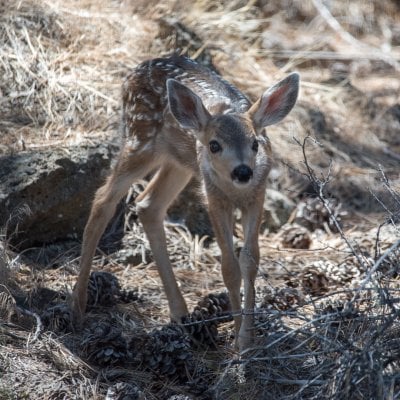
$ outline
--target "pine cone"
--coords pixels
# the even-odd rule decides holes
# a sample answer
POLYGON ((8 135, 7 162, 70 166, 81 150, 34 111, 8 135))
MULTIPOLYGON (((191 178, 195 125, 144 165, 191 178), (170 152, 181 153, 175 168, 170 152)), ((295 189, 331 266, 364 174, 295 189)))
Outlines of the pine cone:
POLYGON ((283 227, 282 246, 286 248, 303 249, 308 249, 311 244, 311 238, 308 230, 301 226, 294 224, 292 225, 286 225, 283 227))
POLYGON ((266 293, 261 303, 261 308, 272 309, 276 309, 282 311, 289 310, 304 304, 304 298, 300 291, 294 288, 287 287, 285 288, 265 288, 266 293))
POLYGON ((305 200, 300 202, 297 206, 296 216, 294 222, 303 226, 312 231, 319 229, 326 230, 327 226, 332 232, 337 232, 337 228, 333 221, 333 218, 339 222, 346 213, 341 210, 341 204, 335 199, 328 199, 326 202, 331 211, 334 218, 330 217, 329 212, 319 198, 308 198, 305 200))
POLYGON ((143 301, 142 297, 139 294, 137 289, 129 290, 124 289, 120 291, 119 296, 119 301, 123 303, 128 303, 140 301, 143 301))
POLYGON ((322 295, 328 292, 329 288, 329 279, 325 273, 319 269, 312 267, 310 267, 302 272, 301 277, 302 286, 305 292, 314 296, 322 295))
POLYGON ((230 307, 230 303, 228 295, 224 292, 219 294, 209 294, 199 301, 193 312, 183 319, 183 324, 190 335, 194 343, 198 345, 204 345, 208 347, 215 347, 218 337, 218 323, 228 322, 232 320, 232 316, 228 314, 230 307))
POLYGON ((218 321, 222 323, 223 322, 227 322, 232 320, 232 316, 227 314, 231 308, 228 294, 224 292, 220 293, 212 293, 206 296, 198 302, 198 305, 194 308, 198 310, 203 310, 207 312, 211 316, 218 317, 218 321))
POLYGON ((281 315, 275 313, 271 313, 270 310, 273 306, 265 305, 266 304, 262 305, 256 310, 255 315, 255 322, 256 332, 257 336, 263 336, 271 332, 275 332, 282 331, 284 325, 282 321, 281 315))
POLYGON ((95 321, 85 332, 81 344, 84 357, 96 364, 102 366, 119 365, 124 363, 130 355, 128 348, 127 342, 122 335, 121 329, 114 326, 112 321, 103 321, 99 322, 95 321))
POLYGON ((87 300, 88 307, 101 306, 112 306, 116 304, 118 299, 120 295, 120 286, 117 278, 112 274, 108 272, 100 271, 96 271, 91 273, 89 280, 87 293, 88 295, 88 302, 87 300))
POLYGON ((189 338, 180 325, 169 324, 158 330, 153 330, 148 336, 141 355, 143 363, 151 370, 157 374, 167 376, 171 378, 177 378, 181 380, 187 380, 187 374, 194 371, 193 356, 189 338))
POLYGON ((41 317, 44 327, 49 330, 56 332, 61 332, 65 333, 72 332, 73 328, 73 323, 72 312, 68 304, 64 303, 60 303, 49 307, 42 312, 41 317))
POLYGON ((356 265, 344 262, 338 265, 333 263, 325 263, 325 267, 323 270, 329 278, 338 283, 339 286, 343 286, 348 283, 359 277, 360 277, 360 272, 356 265))
POLYGON ((335 339, 340 338, 347 340, 351 335, 349 329, 352 331, 357 328, 356 324, 360 314, 352 302, 345 300, 333 300, 329 299, 320 304, 317 310, 317 314, 315 315, 316 325, 322 327, 325 333, 335 337, 335 339))
POLYGON ((195 309, 190 315, 183 319, 183 323, 186 330, 189 334, 191 338, 193 343, 197 346, 203 346, 214 348, 215 349, 218 337, 218 331, 217 322, 209 318, 212 318, 208 313, 203 310, 197 310, 195 309))
POLYGON ((108 388, 105 400, 145 400, 145 395, 136 385, 123 382, 118 382, 108 388))
MULTIPOLYGON (((354 255, 352 254, 346 257, 345 260, 339 265, 343 265, 345 268, 347 267, 351 269, 356 268, 358 269, 360 274, 361 274, 365 273, 368 269, 374 265, 375 261, 373 257, 367 252, 361 252, 361 254, 359 254, 359 258, 360 258, 362 262, 361 266, 358 258, 354 255)), ((400 259, 398 256, 397 261, 400 259)))

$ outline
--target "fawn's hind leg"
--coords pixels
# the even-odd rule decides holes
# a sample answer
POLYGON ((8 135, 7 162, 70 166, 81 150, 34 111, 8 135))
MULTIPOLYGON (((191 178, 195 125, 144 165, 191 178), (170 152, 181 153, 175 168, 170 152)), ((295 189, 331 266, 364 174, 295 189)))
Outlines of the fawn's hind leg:
POLYGON ((93 203, 88 221, 84 230, 79 273, 77 281, 72 296, 72 310, 75 319, 79 322, 85 312, 87 300, 87 289, 92 261, 98 243, 108 223, 113 216, 117 205, 120 200, 128 191, 131 184, 136 180, 140 179, 156 167, 154 157, 152 151, 131 151, 128 147, 123 149, 120 157, 111 174, 107 179, 105 184, 97 190, 93 203))

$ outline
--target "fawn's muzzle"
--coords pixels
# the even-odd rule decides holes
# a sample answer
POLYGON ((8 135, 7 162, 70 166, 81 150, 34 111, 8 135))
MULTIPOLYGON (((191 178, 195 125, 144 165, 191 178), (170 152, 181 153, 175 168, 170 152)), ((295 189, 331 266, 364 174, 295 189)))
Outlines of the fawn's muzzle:
POLYGON ((231 176, 233 180, 236 180, 242 183, 246 183, 247 182, 252 178, 253 174, 253 173, 252 169, 248 166, 244 164, 242 164, 238 166, 232 171, 231 176))

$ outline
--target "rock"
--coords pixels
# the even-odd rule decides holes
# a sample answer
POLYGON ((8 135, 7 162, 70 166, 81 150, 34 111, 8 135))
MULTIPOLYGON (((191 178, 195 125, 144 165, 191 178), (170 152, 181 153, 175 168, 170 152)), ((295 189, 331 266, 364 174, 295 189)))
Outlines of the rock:
POLYGON ((200 187, 200 183, 194 178, 189 183, 169 208, 168 213, 168 217, 171 222, 180 223, 184 224, 193 235, 214 237, 212 226, 209 217, 205 200, 200 187))
POLYGON ((264 204, 264 212, 260 230, 261 232, 265 232, 267 229, 271 232, 277 232, 288 220, 291 214, 295 208, 295 203, 285 195, 282 193, 272 189, 267 189, 264 204))
POLYGON ((94 193, 103 181, 109 169, 113 153, 117 150, 115 145, 103 144, 89 145, 21 153, 0 158, 0 226, 6 227, 11 244, 21 249, 45 243, 50 243, 62 239, 81 236, 87 219, 94 193))

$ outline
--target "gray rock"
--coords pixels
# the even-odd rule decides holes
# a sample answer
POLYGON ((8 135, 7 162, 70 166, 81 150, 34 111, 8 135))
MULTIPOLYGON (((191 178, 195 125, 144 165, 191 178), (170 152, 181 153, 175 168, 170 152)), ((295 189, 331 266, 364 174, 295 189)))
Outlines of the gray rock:
POLYGON ((267 189, 264 204, 264 210, 263 217, 260 230, 264 233, 267 229, 271 232, 277 232, 288 220, 295 208, 295 203, 284 194, 273 189, 267 189))
POLYGON ((212 227, 204 197, 199 181, 195 178, 193 178, 169 208, 167 216, 171 222, 181 223, 184 224, 193 235, 206 236, 212 237, 214 236, 212 227))
POLYGON ((115 145, 103 144, 91 145, 36 151, 25 152, 0 158, 0 227, 6 227, 9 240, 15 246, 21 249, 39 244, 53 242, 62 239, 80 236, 83 231, 88 215, 94 193, 103 181, 110 166, 113 153, 117 150, 115 145))

